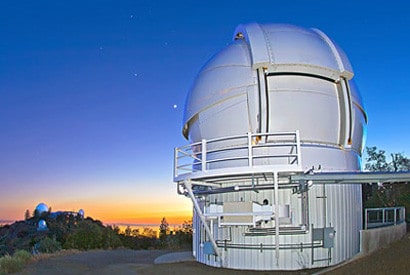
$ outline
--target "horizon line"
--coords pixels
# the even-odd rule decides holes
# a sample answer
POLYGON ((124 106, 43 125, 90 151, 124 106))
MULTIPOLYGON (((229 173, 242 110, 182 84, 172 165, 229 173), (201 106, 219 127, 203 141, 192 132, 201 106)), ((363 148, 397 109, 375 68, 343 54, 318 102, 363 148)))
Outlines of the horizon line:
MULTIPOLYGON (((120 223, 112 222, 103 222, 103 221, 101 222, 105 225, 116 226, 131 226, 144 227, 144 226, 151 227, 158 226, 162 223, 132 223, 118 222, 120 223)), ((10 220, 0 219, 0 224, 9 224, 14 223, 19 221, 23 221, 24 220, 20 220, 14 219, 16 220, 10 220)), ((174 227, 183 225, 183 223, 170 223, 169 226, 173 226, 174 227)))
MULTIPOLYGON (((107 223, 103 222, 103 224, 113 226, 136 226, 141 227, 146 226, 151 227, 156 226, 160 226, 160 223, 156 224, 148 223, 120 223, 107 223)), ((180 226, 184 223, 174 223, 172 224, 167 224, 170 226, 180 226)))

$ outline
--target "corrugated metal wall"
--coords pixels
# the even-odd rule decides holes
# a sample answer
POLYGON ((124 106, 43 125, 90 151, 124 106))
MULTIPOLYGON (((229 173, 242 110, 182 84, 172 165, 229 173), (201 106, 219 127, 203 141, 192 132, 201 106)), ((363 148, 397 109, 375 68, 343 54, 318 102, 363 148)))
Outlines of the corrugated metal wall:
MULTIPOLYGON (((361 200, 361 186, 353 184, 349 185, 315 185, 309 191, 309 230, 306 234, 280 235, 279 239, 280 245, 303 244, 300 248, 292 249, 280 249, 277 263, 275 248, 275 236, 246 236, 247 226, 229 226, 230 240, 226 241, 228 248, 221 247, 224 267, 238 269, 265 270, 291 270, 320 267, 337 264, 350 258, 359 252, 359 231, 362 227, 361 200), (314 248, 312 254, 312 249, 308 247, 312 242, 312 226, 316 228, 333 227, 336 232, 334 238, 334 248, 314 248), (241 246, 245 247, 229 248, 230 245, 241 246)), ((268 199, 270 203, 275 203, 273 199, 274 190, 265 190, 257 192, 241 192, 213 195, 208 196, 206 201, 201 201, 202 207, 207 203, 217 203, 233 201, 252 201, 262 203, 263 200, 268 199)), ((206 255, 203 250, 204 243, 207 239, 204 229, 201 225, 199 220, 194 213, 194 249, 196 253, 196 259, 200 262, 213 266, 220 266, 220 262, 214 255, 206 255)), ((300 222, 302 213, 300 194, 292 194, 291 189, 280 189, 279 204, 290 204, 292 222, 300 222)), ((223 235, 227 239, 227 234, 222 232, 229 227, 218 227, 216 220, 212 228, 215 238, 223 246, 223 235)))

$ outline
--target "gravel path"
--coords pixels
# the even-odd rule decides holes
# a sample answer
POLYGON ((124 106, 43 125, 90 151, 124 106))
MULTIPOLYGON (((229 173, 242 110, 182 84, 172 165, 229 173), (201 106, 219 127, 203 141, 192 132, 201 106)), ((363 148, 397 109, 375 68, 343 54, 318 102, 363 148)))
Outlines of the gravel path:
MULTIPOLYGON (((192 275, 211 274, 238 274, 242 275, 251 274, 311 274, 317 272, 321 274, 337 275, 352 274, 369 274, 373 275, 386 274, 392 274, 396 275, 405 274, 410 274, 410 232, 404 238, 391 244, 387 247, 379 250, 368 256, 359 258, 351 262, 331 268, 319 270, 306 270, 291 272, 244 271, 215 268, 204 265, 193 261, 174 263, 167 261, 175 255, 166 255, 171 251, 159 250, 135 250, 123 249, 103 251, 89 251, 66 255, 52 257, 29 264, 22 272, 18 273, 22 275, 33 274, 52 275, 79 274, 93 274, 97 275, 114 274, 154 274, 179 275, 188 274, 192 275), (157 262, 164 262, 161 264, 153 264, 157 258, 157 262)), ((184 257, 188 254, 183 252, 184 257)))
POLYGON ((161 250, 140 250, 119 249, 115 250, 97 250, 89 251, 67 255, 51 257, 28 265, 20 274, 40 274, 49 275, 82 274, 136 274, 138 269, 145 268, 154 264, 154 260, 160 256, 169 253, 169 251, 161 250))

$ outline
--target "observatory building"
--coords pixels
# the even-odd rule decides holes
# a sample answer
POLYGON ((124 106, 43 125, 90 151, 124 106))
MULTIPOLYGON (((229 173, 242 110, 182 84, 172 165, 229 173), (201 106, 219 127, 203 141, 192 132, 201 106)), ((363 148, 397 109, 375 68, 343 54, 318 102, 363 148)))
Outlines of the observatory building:
POLYGON ((42 202, 38 204, 35 209, 35 213, 37 213, 37 215, 40 215, 44 213, 47 213, 49 210, 48 206, 44 203, 42 203, 42 202))
POLYGON ((362 228, 362 208, 361 185, 335 179, 325 183, 306 180, 306 175, 356 172, 361 170, 361 157, 364 141, 367 118, 360 95, 353 81, 353 71, 347 56, 328 36, 318 29, 308 29, 291 25, 253 23, 238 26, 234 33, 232 42, 208 61, 198 74, 187 98, 183 122, 183 134, 191 144, 175 149, 174 180, 177 184, 179 193, 191 198, 194 206, 193 221, 193 252, 196 260, 208 265, 239 269, 262 270, 292 270, 321 267, 337 264, 350 258, 359 252, 359 232, 362 228))
POLYGON ((41 219, 42 220, 39 220, 37 228, 37 231, 47 231, 48 227, 47 228, 47 224, 45 220, 41 219))

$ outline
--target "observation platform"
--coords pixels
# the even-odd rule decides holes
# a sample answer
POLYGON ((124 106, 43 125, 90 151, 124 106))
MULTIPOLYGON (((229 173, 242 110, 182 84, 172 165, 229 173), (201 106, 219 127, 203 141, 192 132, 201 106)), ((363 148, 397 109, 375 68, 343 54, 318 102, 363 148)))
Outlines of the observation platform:
POLYGON ((193 180, 210 181, 217 178, 221 181, 221 179, 232 180, 239 177, 250 176, 257 176, 266 173, 271 173, 275 171, 291 173, 302 172, 299 131, 294 132, 264 133, 249 133, 246 135, 239 135, 205 140, 174 149, 174 182, 178 183, 188 179, 193 180))

